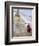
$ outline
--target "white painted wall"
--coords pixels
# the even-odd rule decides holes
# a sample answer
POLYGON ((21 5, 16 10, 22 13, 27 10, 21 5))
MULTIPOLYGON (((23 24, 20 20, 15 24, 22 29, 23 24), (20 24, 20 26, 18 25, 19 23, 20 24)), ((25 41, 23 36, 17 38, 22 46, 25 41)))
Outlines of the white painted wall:
MULTIPOLYGON (((0 46, 5 46, 4 41, 5 39, 4 39, 4 33, 6 32, 4 31, 4 15, 5 15, 5 9, 4 8, 6 7, 4 5, 5 5, 4 2, 5 2, 5 0, 0 0, 0 46)), ((39 46, 39 43, 34 43, 34 44, 21 44, 19 45, 19 44, 17 45, 16 46, 39 46)), ((13 1, 20 1, 20 2, 36 2, 36 3, 39 2, 39 0, 13 0, 13 1)), ((14 44, 13 46, 15 46, 14 44)), ((7 1, 7 0, 6 1, 7 1)), ((9 0, 8 1, 9 1, 9 0)))

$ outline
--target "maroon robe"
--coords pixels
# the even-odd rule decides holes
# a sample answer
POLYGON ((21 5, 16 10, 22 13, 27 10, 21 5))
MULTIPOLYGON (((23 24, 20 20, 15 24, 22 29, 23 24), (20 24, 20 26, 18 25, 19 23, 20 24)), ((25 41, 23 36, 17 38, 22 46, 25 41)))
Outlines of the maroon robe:
POLYGON ((27 25, 27 32, 31 32, 32 30, 30 26, 31 25, 27 25))

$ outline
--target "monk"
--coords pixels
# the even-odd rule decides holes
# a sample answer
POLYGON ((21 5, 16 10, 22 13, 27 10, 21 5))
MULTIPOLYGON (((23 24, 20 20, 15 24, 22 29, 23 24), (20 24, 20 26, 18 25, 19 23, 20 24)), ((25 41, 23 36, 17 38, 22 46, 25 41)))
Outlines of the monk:
POLYGON ((29 34, 32 30, 29 24, 27 26, 27 32, 29 32, 29 34))

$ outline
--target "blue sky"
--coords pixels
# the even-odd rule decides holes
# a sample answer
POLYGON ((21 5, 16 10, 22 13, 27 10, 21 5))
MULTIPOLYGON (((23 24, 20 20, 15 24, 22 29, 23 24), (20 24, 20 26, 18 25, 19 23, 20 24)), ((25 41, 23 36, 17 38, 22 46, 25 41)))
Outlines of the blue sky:
MULTIPOLYGON (((32 9, 19 9, 19 11, 22 15, 23 13, 23 17, 24 15, 27 20, 32 22, 32 9)), ((17 9, 14 9, 14 11, 17 11, 17 9)))
POLYGON ((25 15, 32 16, 32 9, 20 9, 20 13, 21 12, 25 15))
POLYGON ((32 9, 20 9, 20 12, 28 19, 26 20, 32 21, 32 9))

